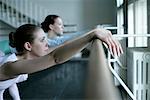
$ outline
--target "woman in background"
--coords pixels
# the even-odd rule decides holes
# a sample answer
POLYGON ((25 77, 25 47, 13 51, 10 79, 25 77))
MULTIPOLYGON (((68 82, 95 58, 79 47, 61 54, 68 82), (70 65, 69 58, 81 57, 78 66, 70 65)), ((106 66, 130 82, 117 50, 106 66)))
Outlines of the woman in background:
POLYGON ((82 33, 73 33, 65 35, 63 34, 64 30, 64 27, 63 22, 60 16, 56 15, 48 15, 45 19, 41 24, 41 28, 43 29, 46 34, 47 32, 48 41, 48 45, 51 47, 58 46, 69 40, 74 38, 80 35, 82 33))
POLYGON ((0 66, 0 96, 1 94, 0 100, 3 100, 3 95, 4 90, 17 83, 21 75, 28 74, 40 71, 49 68, 53 66, 64 62, 68 60, 75 54, 80 51, 84 48, 95 39, 98 39, 106 43, 114 55, 116 55, 120 56, 121 53, 123 53, 122 48, 120 44, 117 40, 113 38, 110 31, 102 29, 96 29, 92 30, 77 38, 66 42, 62 45, 58 47, 51 51, 49 49, 46 36, 44 32, 41 28, 31 24, 27 24, 20 26, 14 33, 10 33, 10 45, 15 48, 16 48, 17 52, 7 56, 7 58, 0 66))

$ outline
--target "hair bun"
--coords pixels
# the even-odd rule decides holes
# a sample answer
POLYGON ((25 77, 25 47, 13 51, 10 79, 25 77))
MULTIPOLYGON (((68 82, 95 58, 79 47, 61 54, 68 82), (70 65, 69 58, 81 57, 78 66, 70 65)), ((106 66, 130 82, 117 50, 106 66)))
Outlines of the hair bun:
POLYGON ((16 33, 12 32, 10 33, 9 34, 9 45, 14 48, 17 47, 15 45, 15 41, 14 34, 16 33))
POLYGON ((41 23, 41 28, 45 31, 43 32, 48 32, 49 28, 49 24, 51 24, 45 21, 41 23))

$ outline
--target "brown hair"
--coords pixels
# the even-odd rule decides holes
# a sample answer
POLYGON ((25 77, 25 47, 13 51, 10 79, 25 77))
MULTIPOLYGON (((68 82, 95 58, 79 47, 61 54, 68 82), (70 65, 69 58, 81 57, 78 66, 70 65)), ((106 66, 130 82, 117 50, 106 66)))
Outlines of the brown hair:
POLYGON ((16 48, 16 49, 19 54, 23 54, 25 50, 24 46, 25 42, 29 42, 32 43, 34 39, 34 32, 38 30, 38 29, 42 29, 41 28, 35 25, 31 24, 25 24, 21 26, 15 31, 17 32, 11 32, 9 35, 9 45, 14 48, 16 48))
POLYGON ((48 32, 48 30, 50 30, 49 26, 50 24, 54 24, 55 23, 55 19, 59 17, 58 15, 48 15, 45 19, 41 24, 41 28, 45 31, 43 32, 48 32))

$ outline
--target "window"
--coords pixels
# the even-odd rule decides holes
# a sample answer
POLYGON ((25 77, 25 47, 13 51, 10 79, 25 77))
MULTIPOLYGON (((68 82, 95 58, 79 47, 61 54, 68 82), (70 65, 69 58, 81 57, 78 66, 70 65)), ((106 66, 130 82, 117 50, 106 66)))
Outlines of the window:
POLYGON ((119 27, 118 31, 117 29, 117 34, 124 34, 123 23, 123 9, 119 9, 117 13, 117 27, 119 27))
MULTIPOLYGON (((130 0, 128 7, 128 34, 131 35, 142 35, 147 34, 147 0, 130 0)), ((131 47, 143 47, 147 46, 147 38, 145 37, 129 37, 128 40, 128 46, 131 47)), ((123 12, 122 7, 118 6, 120 4, 118 3, 122 1, 123 0, 117 0, 117 7, 119 8, 117 12, 117 23, 118 27, 121 27, 123 24, 123 12)), ((123 31, 119 31, 118 29, 118 33, 120 33, 123 31)))
MULTIPOLYGON (((128 7, 128 33, 129 35, 133 35, 134 33, 134 21, 135 23, 134 18, 134 12, 133 8, 134 10, 134 5, 132 4, 131 3, 128 7)), ((129 37, 128 40, 128 45, 129 47, 133 47, 134 45, 134 38, 133 37, 129 37)))
MULTIPOLYGON (((128 7, 128 34, 129 34, 133 35, 131 34, 142 35, 147 34, 147 0, 136 0, 135 2, 131 3, 128 7)), ((145 37, 137 37, 135 38, 129 38, 128 42, 128 46, 131 47, 142 47, 147 46, 147 38, 145 37)))
POLYGON ((123 0, 117 0, 117 7, 119 7, 123 4, 123 0))
POLYGON ((124 34, 123 23, 124 22, 123 19, 123 8, 121 7, 123 3, 123 0, 117 0, 117 9, 118 7, 117 16, 117 27, 119 27, 118 31, 117 29, 117 34, 124 34))

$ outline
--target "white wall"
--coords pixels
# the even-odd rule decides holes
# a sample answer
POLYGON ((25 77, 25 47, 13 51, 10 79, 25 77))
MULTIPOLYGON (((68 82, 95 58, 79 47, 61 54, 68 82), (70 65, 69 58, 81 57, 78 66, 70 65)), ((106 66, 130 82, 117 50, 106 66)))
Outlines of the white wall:
MULTIPOLYGON (((57 14, 61 16, 66 24, 76 24, 78 25, 78 29, 81 30, 86 28, 93 27, 98 24, 116 24, 116 4, 115 0, 33 0, 31 1, 35 3, 35 5, 39 5, 44 7, 44 8, 48 10, 49 13, 47 14, 57 14)), ((44 18, 43 19, 44 21, 44 18)))
POLYGON ((16 0, 14 1, 20 3, 16 4, 13 2, 14 0, 9 0, 10 2, 9 4, 14 6, 16 8, 23 7, 17 10, 19 10, 25 13, 28 13, 28 16, 32 15, 32 13, 38 13, 38 15, 36 16, 31 16, 37 19, 40 19, 37 21, 42 22, 48 14, 57 14, 63 18, 64 22, 64 24, 77 24, 77 29, 78 31, 95 27, 98 24, 111 24, 116 25, 116 9, 117 9, 115 0, 16 0), (46 15, 41 13, 41 9, 40 9, 41 7, 43 12, 45 12, 46 11, 42 9, 46 9, 47 13, 46 15), (35 12, 31 11, 35 8, 36 10, 37 8, 37 12, 33 11, 35 12), (27 8, 29 9, 24 9, 27 8))

